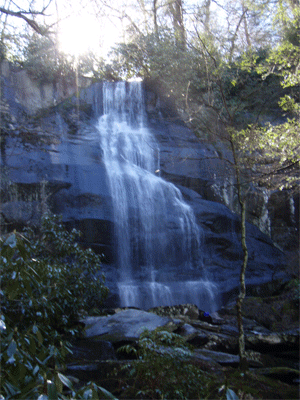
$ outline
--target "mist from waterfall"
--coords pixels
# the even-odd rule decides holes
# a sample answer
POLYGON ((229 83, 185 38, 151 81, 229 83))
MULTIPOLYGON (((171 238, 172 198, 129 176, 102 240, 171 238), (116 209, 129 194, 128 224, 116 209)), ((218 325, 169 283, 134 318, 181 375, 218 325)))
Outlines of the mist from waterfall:
POLYGON ((146 125, 146 118, 143 95, 143 87, 141 82, 119 82, 115 83, 103 83, 103 113, 98 122, 99 137, 112 201, 114 224, 115 258, 118 274, 117 280, 121 305, 147 308, 152 306, 176 304, 190 302, 201 305, 205 303, 206 309, 212 309, 214 300, 214 285, 206 279, 201 259, 201 235, 192 210, 184 200, 179 189, 159 176, 159 147, 154 137, 146 125))

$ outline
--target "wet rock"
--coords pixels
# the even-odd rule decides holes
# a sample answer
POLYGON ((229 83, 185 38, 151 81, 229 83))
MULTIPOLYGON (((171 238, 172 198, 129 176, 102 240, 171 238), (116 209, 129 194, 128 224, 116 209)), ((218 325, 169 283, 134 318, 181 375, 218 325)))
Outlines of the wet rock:
POLYGON ((247 350, 246 352, 246 356, 250 367, 260 368, 261 367, 266 367, 275 366, 276 362, 273 360, 271 356, 264 354, 251 350, 247 350))
MULTIPOLYGON (((176 330, 176 333, 183 337, 186 341, 190 342, 196 338, 197 337, 199 337, 199 331, 193 327, 193 326, 186 323, 176 330)), ((206 335, 202 335, 205 336, 206 338, 206 335)))
POLYGON ((278 333, 273 332, 269 334, 258 334, 246 335, 245 339, 245 343, 248 348, 254 349, 263 353, 274 351, 280 351, 278 350, 286 351, 289 349, 299 349, 299 328, 290 331, 282 332, 276 332, 278 333))
POLYGON ((86 362, 90 363, 94 363, 100 360, 115 360, 116 356, 114 348, 111 342, 105 341, 93 341, 85 339, 81 339, 76 341, 77 342, 72 343, 72 353, 69 358, 68 363, 72 362, 72 363, 80 361, 82 363, 86 362))
POLYGON ((202 332, 198 330, 197 329, 197 334, 187 340, 187 342, 197 348, 203 346, 209 342, 209 336, 203 330, 202 332))
POLYGON ((194 321, 190 321, 190 324, 194 327, 198 329, 201 329, 206 330, 212 332, 220 332, 221 328, 220 325, 215 325, 208 323, 204 321, 196 320, 198 321, 192 320, 194 321))
MULTIPOLYGON (((214 351, 206 349, 196 349, 193 354, 193 358, 198 359, 215 362, 223 366, 239 367, 239 357, 235 352, 235 354, 218 351, 214 351)), ((246 352, 249 367, 254 368, 260 368, 265 366, 270 365, 270 357, 264 356, 257 352, 246 352)))
POLYGON ((216 362, 221 365, 232 366, 237 366, 239 363, 239 357, 240 356, 227 353, 220 352, 208 350, 206 349, 196 349, 193 355, 193 357, 201 359, 208 361, 212 361, 216 362))
POLYGON ((208 350, 219 351, 223 352, 222 351, 230 353, 237 353, 238 351, 238 338, 233 336, 219 333, 213 333, 215 334, 210 333, 212 334, 208 334, 208 342, 202 347, 208 350))
MULTIPOLYGON (((81 362, 77 360, 68 366, 68 373, 86 381, 106 376, 115 368, 121 368, 117 360, 105 361, 101 358, 103 354, 101 350, 97 360, 97 351, 92 352, 93 346, 103 346, 109 358, 115 357, 112 345, 116 348, 125 343, 136 341, 145 327, 152 330, 158 327, 172 331, 182 336, 190 344, 194 345, 194 352, 178 352, 174 347, 158 347, 158 354, 175 357, 182 357, 192 364, 204 370, 221 376, 228 368, 235 368, 239 367, 238 344, 238 333, 236 317, 225 315, 221 317, 217 314, 213 315, 213 323, 209 323, 196 319, 189 319, 186 315, 187 308, 185 304, 177 307, 157 307, 158 311, 165 315, 159 316, 149 312, 145 312, 137 309, 113 309, 114 314, 107 317, 88 317, 83 320, 87 327, 87 338, 79 343, 84 344, 90 342, 86 349, 81 345, 81 351, 74 355, 82 357, 81 362), (102 339, 111 340, 112 344, 102 341, 102 339), (188 318, 189 322, 184 321, 188 318)), ((257 373, 294 385, 299 377, 299 370, 297 373, 297 356, 299 352, 299 329, 282 332, 272 332, 261 326, 256 321, 249 318, 244 318, 246 349, 246 354, 251 372, 257 373)), ((132 355, 128 356, 125 362, 131 362, 132 355)), ((118 359, 122 357, 118 352, 117 354, 118 359)))
POLYGON ((158 316, 152 313, 147 312, 134 309, 128 309, 106 317, 88 317, 80 321, 86 325, 85 336, 87 338, 93 338, 93 340, 104 340, 112 342, 132 341, 136 341, 145 329, 152 331, 158 327, 162 327, 171 332, 177 329, 182 324, 179 320, 174 322, 171 318, 158 316))

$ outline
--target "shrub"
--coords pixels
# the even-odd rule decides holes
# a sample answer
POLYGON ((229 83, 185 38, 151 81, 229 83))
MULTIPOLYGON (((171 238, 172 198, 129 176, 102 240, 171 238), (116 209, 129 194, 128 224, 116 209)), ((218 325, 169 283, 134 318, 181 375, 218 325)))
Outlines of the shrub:
POLYGON ((120 396, 126 398, 176 399, 203 398, 206 388, 205 379, 205 373, 190 362, 190 357, 192 353, 191 349, 182 337, 176 334, 165 331, 158 330, 151 332, 145 330, 140 337, 137 349, 129 345, 124 346, 119 349, 123 352, 133 353, 137 356, 138 360, 134 361, 131 365, 126 367, 128 379, 120 396))
POLYGON ((2 309, 19 329, 35 321, 44 326, 50 326, 63 332, 73 324, 81 310, 89 309, 92 302, 101 302, 107 293, 107 289, 104 285, 104 276, 100 274, 101 258, 90 249, 83 250, 76 241, 79 235, 78 231, 74 229, 70 233, 65 230, 60 217, 54 216, 47 216, 43 218, 41 230, 37 234, 29 228, 23 235, 16 233, 11 234, 3 244, 1 253, 3 269, 1 286, 4 291, 2 302, 2 309))
POLYGON ((1 358, 0 395, 4 395, 6 399, 19 399, 36 398, 45 394, 43 398, 68 398, 63 395, 63 387, 74 398, 89 398, 87 392, 97 399, 95 394, 100 388, 91 383, 76 394, 70 380, 62 374, 65 357, 70 351, 70 345, 66 340, 80 332, 76 322, 82 310, 90 308, 91 302, 101 302, 107 294, 103 274, 99 276, 100 257, 91 251, 82 249, 75 240, 80 233, 74 229, 70 234, 65 230, 59 217, 45 216, 39 233, 28 230, 23 234, 14 233, 7 235, 6 239, 0 241, 1 246, 0 257, 1 279, 1 313, 0 320, 1 342, 1 358))

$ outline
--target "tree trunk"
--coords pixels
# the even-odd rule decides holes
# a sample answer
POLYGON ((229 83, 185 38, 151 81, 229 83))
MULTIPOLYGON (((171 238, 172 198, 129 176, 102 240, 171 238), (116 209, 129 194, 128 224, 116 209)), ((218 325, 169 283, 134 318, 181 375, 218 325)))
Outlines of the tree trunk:
POLYGON ((248 29, 247 14, 247 8, 245 8, 244 4, 244 2, 242 6, 243 12, 244 13, 246 9, 244 20, 244 28, 246 42, 247 48, 248 51, 252 46, 251 45, 251 41, 248 29))
POLYGON ((157 14, 157 0, 153 0, 153 15, 154 31, 155 35, 158 40, 158 31, 157 14))
POLYGON ((239 20, 234 33, 231 39, 231 45, 229 53, 229 62, 232 62, 235 46, 238 33, 239 30, 242 22, 245 17, 246 14, 248 10, 246 7, 243 11, 241 16, 239 20))
POLYGON ((239 348, 239 360, 240 358, 239 367, 242 372, 248 369, 248 362, 246 357, 245 348, 245 338, 243 326, 242 315, 242 309, 243 301, 246 295, 245 274, 247 266, 248 260, 248 252, 246 240, 246 207, 245 200, 242 194, 242 188, 240 172, 239 163, 235 147, 234 140, 231 136, 230 141, 231 145, 234 159, 236 174, 237 183, 238 199, 240 207, 241 217, 241 241, 243 253, 243 263, 241 267, 240 276, 240 292, 237 298, 236 306, 237 308, 237 319, 239 334, 238 340, 239 348))
POLYGON ((211 0, 206 0, 204 4, 205 13, 204 22, 204 29, 206 34, 208 34, 210 31, 210 25, 211 21, 210 20, 210 16, 211 0))
POLYGON ((169 9, 172 16, 174 32, 175 36, 176 43, 180 48, 184 49, 186 44, 186 38, 184 25, 183 18, 183 10, 182 5, 183 1, 181 0, 175 0, 169 4, 169 9))
MULTIPOLYGON (((245 279, 245 275, 248 259, 248 251, 246 243, 246 219, 245 221, 246 211, 245 200, 240 202, 241 210, 241 239, 243 251, 243 263, 241 268, 240 277, 240 291, 239 295, 237 299, 237 318, 239 333, 239 346, 240 368, 244 372, 247 368, 247 364, 248 364, 245 351, 245 338, 242 319, 242 309, 243 301, 245 297, 246 293, 245 279)), ((240 191, 240 189, 237 190, 240 191)))

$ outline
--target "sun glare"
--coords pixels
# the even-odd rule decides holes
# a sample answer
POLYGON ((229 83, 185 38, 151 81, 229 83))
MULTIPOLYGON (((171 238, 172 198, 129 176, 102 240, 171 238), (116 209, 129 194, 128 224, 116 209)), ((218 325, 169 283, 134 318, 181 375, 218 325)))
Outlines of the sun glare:
POLYGON ((99 34, 97 34, 99 30, 95 20, 91 18, 80 16, 74 16, 70 18, 62 23, 60 28, 59 39, 60 47, 63 52, 67 54, 78 56, 85 53, 89 50, 97 51, 101 44, 99 42, 99 34))
POLYGON ((119 40, 120 32, 113 24, 103 20, 101 22, 91 15, 74 15, 61 22, 59 32, 60 30, 59 37, 60 48, 65 54, 74 55, 77 57, 89 51, 91 51, 98 55, 106 55, 110 47, 119 40))

